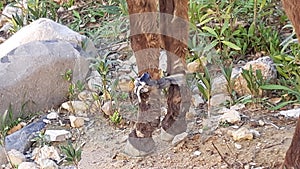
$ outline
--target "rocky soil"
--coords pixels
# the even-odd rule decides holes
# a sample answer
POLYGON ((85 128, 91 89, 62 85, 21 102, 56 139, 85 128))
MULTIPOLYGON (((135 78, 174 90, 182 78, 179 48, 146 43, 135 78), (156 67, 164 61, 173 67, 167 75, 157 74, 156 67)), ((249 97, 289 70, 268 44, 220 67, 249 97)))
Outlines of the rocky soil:
POLYGON ((113 126, 104 118, 100 117, 96 119, 93 125, 82 138, 86 143, 83 149, 82 159, 80 163, 80 168, 158 168, 217 168, 279 168, 284 158, 285 153, 291 141, 292 135, 294 131, 295 123, 296 119, 289 119, 279 116, 275 117, 273 113, 265 112, 261 110, 250 110, 246 107, 243 111, 245 116, 239 124, 234 127, 219 127, 214 130, 207 129, 203 131, 203 123, 208 120, 198 117, 189 119, 189 135, 183 141, 176 145, 164 142, 159 139, 159 129, 156 133, 154 137, 157 144, 157 149, 152 155, 141 158, 131 158, 122 153, 126 139, 126 135, 130 132, 130 127, 120 128, 113 126), (233 141, 233 138, 227 132, 241 126, 258 131, 259 135, 255 136, 253 140, 249 140, 233 141))

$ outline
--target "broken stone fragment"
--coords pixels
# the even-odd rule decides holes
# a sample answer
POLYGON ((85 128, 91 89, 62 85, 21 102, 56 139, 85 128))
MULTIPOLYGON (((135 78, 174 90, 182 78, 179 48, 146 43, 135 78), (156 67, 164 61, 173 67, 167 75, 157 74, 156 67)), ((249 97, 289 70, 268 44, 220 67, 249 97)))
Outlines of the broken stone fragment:
POLYGON ((172 145, 176 146, 178 144, 184 140, 186 137, 187 139, 188 133, 186 132, 182 132, 184 133, 179 134, 174 137, 172 141, 172 145))
POLYGON ((52 120, 57 119, 59 116, 57 112, 51 112, 47 115, 47 119, 52 120))
POLYGON ((77 128, 79 128, 83 126, 84 124, 84 118, 82 117, 69 116, 70 122, 72 127, 77 128))
POLYGON ((36 165, 34 162, 22 162, 18 167, 18 169, 38 169, 37 163, 36 165))
POLYGON ((81 114, 87 111, 88 110, 88 106, 85 102, 81 101, 70 101, 63 103, 61 106, 62 108, 68 110, 66 111, 72 112, 76 114, 81 114))
POLYGON ((112 106, 114 102, 110 101, 106 101, 108 102, 105 102, 101 108, 101 109, 106 115, 111 116, 113 114, 112 107, 112 106))
POLYGON ((26 159, 24 154, 14 149, 13 149, 9 151, 8 154, 10 161, 13 166, 17 166, 23 162, 26 160, 24 159, 26 159))
POLYGON ((56 141, 64 141, 70 138, 71 138, 71 133, 69 131, 63 130, 46 130, 45 132, 45 136, 48 136, 49 137, 49 141, 53 142, 56 141))
POLYGON ((237 123, 241 121, 240 113, 238 111, 225 108, 222 109, 217 113, 222 114, 224 114, 220 117, 219 121, 222 122, 227 122, 231 124, 233 124, 237 123))
POLYGON ((39 164, 40 166, 40 168, 45 169, 58 169, 59 167, 58 166, 53 160, 49 159, 44 159, 42 160, 41 160, 39 164))
POLYGON ((234 141, 250 140, 253 140, 253 135, 247 128, 243 127, 242 127, 236 131, 228 131, 228 135, 229 133, 233 138, 234 141))
POLYGON ((46 145, 41 148, 35 148, 33 151, 32 156, 33 154, 32 159, 43 168, 42 166, 49 166, 45 164, 52 164, 51 162, 47 161, 44 160, 48 159, 52 159, 56 161, 60 161, 61 159, 58 152, 56 148, 52 146, 48 146, 46 145))

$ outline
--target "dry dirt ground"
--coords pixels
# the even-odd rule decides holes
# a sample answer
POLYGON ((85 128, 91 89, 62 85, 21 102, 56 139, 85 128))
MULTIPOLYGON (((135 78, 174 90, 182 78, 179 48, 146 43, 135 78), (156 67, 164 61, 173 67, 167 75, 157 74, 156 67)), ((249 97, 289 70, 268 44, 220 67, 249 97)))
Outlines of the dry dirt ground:
MULTIPOLYGON (((159 129, 155 132, 154 137, 157 147, 155 152, 147 157, 137 158, 128 157, 123 152, 126 141, 126 136, 130 131, 132 125, 115 126, 102 116, 96 115, 93 123, 81 140, 87 142, 83 148, 82 157, 79 168, 95 169, 108 168, 122 168, 126 169, 145 168, 161 169, 166 168, 185 168, 189 169, 199 168, 203 169, 236 168, 261 168, 279 168, 284 159, 285 153, 290 144, 295 127, 296 119, 288 119, 284 117, 274 116, 276 114, 256 109, 245 108, 241 111, 244 116, 241 123, 236 126, 240 127, 243 126, 249 129, 254 129, 261 134, 252 140, 234 142, 231 136, 227 134, 228 130, 235 130, 232 126, 220 127, 220 126, 213 130, 203 128, 204 119, 198 116, 188 117, 189 125, 189 136, 180 143, 175 146, 160 140, 159 135, 159 129), (258 120, 264 121, 265 125, 259 125, 258 120)), ((216 123, 212 125, 218 126, 216 123)), ((122 115, 128 117, 128 112, 127 115, 122 115)), ((132 117, 135 115, 132 113, 132 117)))

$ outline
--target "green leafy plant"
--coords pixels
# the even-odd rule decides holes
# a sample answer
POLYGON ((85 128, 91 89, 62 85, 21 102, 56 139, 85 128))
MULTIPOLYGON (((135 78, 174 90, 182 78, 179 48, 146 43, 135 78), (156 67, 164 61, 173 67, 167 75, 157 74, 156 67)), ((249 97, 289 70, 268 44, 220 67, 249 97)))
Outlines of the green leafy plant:
POLYGON ((262 96, 262 89, 261 91, 260 86, 265 85, 267 83, 262 74, 260 69, 256 70, 254 74, 251 64, 249 70, 245 69, 242 70, 242 75, 245 80, 246 80, 248 89, 250 90, 251 94, 254 98, 258 98, 262 96))
POLYGON ((107 55, 110 53, 107 53, 104 57, 103 59, 94 59, 94 63, 90 66, 93 68, 99 73, 101 77, 102 85, 100 86, 98 86, 103 94, 104 101, 105 100, 112 100, 112 98, 108 88, 109 84, 111 84, 111 82, 108 77, 109 73, 109 68, 112 62, 107 59, 107 55))
POLYGON ((66 161, 70 164, 73 164, 78 168, 79 161, 81 160, 81 155, 82 151, 81 147, 76 148, 72 145, 74 144, 69 143, 68 145, 64 146, 60 146, 61 151, 65 154, 66 158, 65 157, 66 161))
POLYGON ((67 69, 63 75, 62 74, 63 79, 69 82, 71 82, 72 78, 73 71, 71 69, 67 69))
POLYGON ((85 89, 85 85, 84 82, 83 82, 79 80, 75 83, 72 82, 72 78, 73 72, 71 69, 67 69, 64 74, 62 74, 63 79, 69 82, 70 84, 69 83, 68 94, 68 98, 71 100, 73 100, 77 95, 78 94, 84 90, 85 89))
POLYGON ((121 122, 122 118, 122 116, 118 113, 120 112, 116 110, 116 112, 115 110, 112 116, 110 116, 110 120, 115 124, 119 124, 121 122))
MULTIPOLYGON (((13 112, 12 105, 10 104, 7 111, 5 111, 1 117, 0 122, 0 146, 1 144, 4 148, 5 147, 5 137, 7 136, 7 132, 13 127, 20 123, 21 119, 19 118, 15 118, 13 112)), ((12 166, 13 166, 6 150, 4 149, 4 153, 7 159, 11 165, 12 166)))
POLYGON ((7 111, 6 110, 2 116, 1 122, 0 125, 0 132, 2 137, 1 138, 6 136, 8 131, 13 127, 20 123, 21 122, 21 118, 18 118, 14 117, 12 106, 11 104, 10 104, 7 111))
POLYGON ((50 145, 51 141, 50 143, 50 139, 48 135, 44 135, 46 134, 42 131, 43 132, 38 132, 37 134, 31 141, 35 142, 35 145, 38 147, 42 147, 46 145, 50 145))
POLYGON ((226 65, 221 64, 220 69, 221 67, 221 71, 223 75, 224 76, 227 83, 226 82, 226 87, 227 91, 231 98, 230 105, 231 105, 235 104, 236 96, 236 92, 235 94, 234 87, 235 81, 232 77, 231 79, 232 73, 232 67, 233 67, 232 63, 228 66, 224 66, 226 65))
POLYGON ((296 80, 292 82, 292 88, 281 85, 277 85, 273 84, 260 86, 261 89, 266 90, 274 90, 281 91, 293 96, 290 100, 285 100, 280 103, 277 105, 271 108, 272 110, 276 110, 281 108, 289 104, 296 103, 300 103, 300 78, 298 75, 296 79, 296 80))
POLYGON ((211 91, 212 83, 212 79, 209 72, 207 68, 205 67, 204 69, 205 71, 203 75, 199 73, 196 74, 196 79, 199 79, 200 81, 197 85, 198 88, 203 97, 207 100, 208 104, 208 115, 210 118, 210 105, 211 91))
POLYGON ((42 0, 28 0, 26 6, 23 4, 17 1, 15 1, 15 6, 21 9, 23 14, 19 15, 14 15, 10 21, 12 24, 12 28, 9 30, 13 33, 17 32, 19 29, 40 18, 48 18, 57 21, 57 12, 56 12, 59 7, 56 3, 52 1, 42 0))

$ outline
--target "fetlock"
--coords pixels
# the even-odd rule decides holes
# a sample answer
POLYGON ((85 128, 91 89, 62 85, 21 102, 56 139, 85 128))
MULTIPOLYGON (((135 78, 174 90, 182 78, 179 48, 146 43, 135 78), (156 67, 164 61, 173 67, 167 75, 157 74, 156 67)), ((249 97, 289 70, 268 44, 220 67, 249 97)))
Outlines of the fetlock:
POLYGON ((187 124, 185 119, 186 113, 189 109, 190 105, 190 93, 188 88, 184 86, 178 86, 174 85, 170 87, 170 89, 168 99, 168 110, 167 114, 163 120, 162 123, 161 135, 161 139, 167 141, 171 141, 175 136, 184 132, 186 132, 187 128, 187 124))

